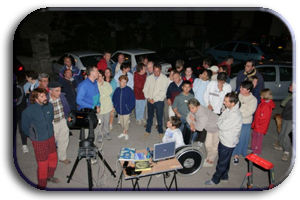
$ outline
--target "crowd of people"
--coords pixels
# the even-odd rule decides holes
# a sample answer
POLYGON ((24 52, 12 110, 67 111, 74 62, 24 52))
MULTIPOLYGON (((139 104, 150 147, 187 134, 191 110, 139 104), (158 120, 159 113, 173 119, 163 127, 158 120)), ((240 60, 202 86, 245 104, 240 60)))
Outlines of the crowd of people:
MULTIPOLYGON (((245 68, 238 73, 236 81, 236 90, 232 91, 229 75, 234 58, 229 55, 221 64, 212 66, 209 58, 203 60, 199 67, 199 77, 194 77, 191 66, 185 66, 183 60, 178 60, 168 77, 161 73, 161 65, 142 56, 139 63, 133 68, 125 61, 123 53, 118 55, 118 62, 110 66, 109 61, 112 54, 106 50, 103 57, 96 66, 87 67, 85 76, 76 66, 72 65, 70 57, 64 57, 64 65, 59 74, 58 81, 49 82, 49 75, 43 73, 37 74, 32 71, 27 71, 26 76, 27 82, 23 87, 18 85, 17 90, 16 106, 18 111, 17 116, 22 142, 22 151, 28 154, 27 141, 28 136, 32 142, 38 166, 37 172, 38 188, 45 188, 49 180, 57 184, 60 180, 53 175, 58 161, 67 164, 72 163, 67 157, 69 138, 72 134, 67 125, 66 120, 70 110, 80 110, 84 108, 94 109, 101 122, 95 129, 95 143, 102 143, 104 138, 111 140, 110 133, 113 129, 113 121, 116 117, 124 130, 117 138, 128 140, 131 133, 129 128, 130 116, 133 115, 137 125, 145 127, 144 137, 146 138, 153 132, 152 127, 155 120, 159 141, 164 142, 176 141, 176 148, 185 145, 182 132, 188 128, 192 132, 190 143, 200 148, 204 145, 207 154, 203 167, 214 167, 214 160, 218 157, 216 171, 211 180, 205 182, 206 186, 218 184, 220 180, 228 181, 228 173, 231 159, 236 166, 239 162, 239 155, 246 156, 250 150, 257 155, 261 155, 263 136, 267 131, 275 104, 272 99, 272 91, 264 86, 263 76, 255 68, 255 62, 251 60, 246 61, 245 68), (251 147, 247 147, 252 134, 251 147)), ((292 97, 286 104, 282 114, 283 124, 275 150, 284 151, 282 160, 287 162, 292 145, 287 136, 292 130, 292 97)), ((289 90, 292 94, 296 89, 292 82, 289 90)), ((92 164, 96 163, 97 159, 93 159, 92 164)))

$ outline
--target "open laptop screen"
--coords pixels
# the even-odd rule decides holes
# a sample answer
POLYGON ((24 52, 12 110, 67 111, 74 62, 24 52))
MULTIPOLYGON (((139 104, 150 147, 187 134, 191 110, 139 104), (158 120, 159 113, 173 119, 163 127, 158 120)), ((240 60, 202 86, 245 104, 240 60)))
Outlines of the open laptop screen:
POLYGON ((175 142, 170 142, 166 143, 162 143, 154 144, 153 159, 153 161, 163 160, 169 158, 173 158, 175 155, 175 142))

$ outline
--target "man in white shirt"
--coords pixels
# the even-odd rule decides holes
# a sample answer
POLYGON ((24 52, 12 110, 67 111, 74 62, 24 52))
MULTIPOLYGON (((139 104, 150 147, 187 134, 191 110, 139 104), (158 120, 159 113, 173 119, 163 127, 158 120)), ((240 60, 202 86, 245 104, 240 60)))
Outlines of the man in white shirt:
POLYGON ((166 97, 166 93, 168 86, 169 79, 163 74, 161 72, 161 66, 159 63, 155 63, 154 66, 154 73, 151 75, 147 77, 143 90, 145 98, 147 99, 148 115, 145 137, 148 137, 151 132, 152 123, 153 123, 154 110, 156 110, 156 114, 158 125, 159 138, 162 139, 164 135, 163 132, 163 116, 164 104, 164 100, 166 97))
POLYGON ((123 64, 125 60, 124 54, 119 54, 118 57, 118 62, 114 63, 111 67, 113 76, 120 71, 120 67, 122 63, 123 64))
POLYGON ((224 98, 226 94, 232 91, 231 85, 227 83, 226 82, 227 77, 226 73, 222 72, 220 73, 219 73, 217 77, 217 81, 211 81, 208 85, 206 90, 204 94, 204 101, 207 107, 208 108, 218 115, 222 114, 221 113, 223 102, 224 98))

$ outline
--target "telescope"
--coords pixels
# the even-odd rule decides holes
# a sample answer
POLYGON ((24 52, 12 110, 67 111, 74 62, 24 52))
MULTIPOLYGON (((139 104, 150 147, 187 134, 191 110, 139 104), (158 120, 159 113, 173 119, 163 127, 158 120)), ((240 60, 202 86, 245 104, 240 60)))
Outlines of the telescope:
POLYGON ((79 111, 75 111, 73 109, 69 114, 67 122, 68 127, 71 129, 77 129, 86 128, 86 129, 90 128, 90 123, 92 124, 92 128, 95 129, 97 125, 98 121, 96 114, 96 111, 93 109, 84 108, 79 111))
POLYGON ((73 167, 69 176, 67 176, 68 180, 67 183, 69 183, 74 173, 79 162, 82 158, 86 158, 87 163, 88 173, 89 190, 91 191, 93 185, 92 181, 91 160, 92 158, 96 159, 97 154, 111 173, 115 177, 116 177, 115 173, 103 158, 98 149, 94 144, 94 130, 97 126, 98 122, 100 125, 101 120, 97 118, 96 111, 95 109, 84 108, 78 111, 71 110, 68 116, 67 124, 70 129, 80 129, 80 139, 79 146, 78 155, 73 167), (85 129, 88 129, 88 136, 89 137, 85 138, 85 129))

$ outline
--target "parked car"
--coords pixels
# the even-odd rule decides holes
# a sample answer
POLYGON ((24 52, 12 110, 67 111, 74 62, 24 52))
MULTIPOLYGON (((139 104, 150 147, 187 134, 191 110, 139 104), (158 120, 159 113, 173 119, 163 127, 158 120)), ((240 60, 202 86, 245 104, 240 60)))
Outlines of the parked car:
POLYGON ((138 63, 139 56, 143 56, 147 57, 149 61, 159 62, 161 64, 162 68, 162 73, 166 75, 170 74, 171 64, 167 63, 165 63, 163 59, 161 59, 155 51, 144 49, 127 49, 125 50, 119 50, 114 53, 111 58, 111 65, 118 61, 118 55, 122 53, 123 55, 124 53, 125 61, 123 62, 131 64, 130 65, 132 70, 138 63))
POLYGON ((222 43, 213 47, 209 48, 204 51, 204 55, 207 56, 211 57, 216 60, 218 61, 218 63, 222 62, 226 57, 226 56, 230 55, 234 57, 234 63, 232 64, 237 64, 245 61, 250 59, 257 60, 263 60, 272 61, 274 60, 276 55, 275 54, 270 47, 267 46, 263 44, 251 43, 243 41, 227 41, 229 42, 222 43))
POLYGON ((239 39, 240 40, 252 43, 256 43, 265 44, 265 45, 270 47, 276 55, 278 55, 284 52, 287 42, 287 37, 280 37, 269 35, 247 35, 249 36, 244 36, 239 39))
POLYGON ((71 61, 74 66, 78 67, 81 71, 85 71, 87 66, 96 66, 98 62, 102 59, 103 55, 103 54, 93 51, 73 51, 75 52, 71 52, 63 54, 58 60, 59 61, 54 60, 52 65, 52 69, 54 74, 58 74, 64 65, 64 57, 69 56, 71 57, 71 61))
MULTIPOLYGON (((203 61, 206 57, 203 53, 198 50, 194 48, 188 47, 166 47, 159 49, 157 52, 160 57, 166 62, 167 62, 171 64, 173 69, 175 69, 175 64, 177 60, 182 60, 185 62, 184 67, 191 66, 194 74, 197 78, 199 74, 198 69, 198 67, 201 66, 203 61)), ((215 61, 214 64, 218 64, 215 61)))
POLYGON ((13 72, 16 76, 19 83, 22 83, 25 79, 25 72, 24 74, 25 70, 24 66, 14 55, 13 58, 13 72))
MULTIPOLYGON (((293 79, 293 72, 292 63, 290 62, 280 62, 260 61, 256 61, 256 68, 262 75, 264 79, 265 87, 271 89, 272 92, 274 97, 272 98, 275 100, 283 100, 288 94, 288 88, 293 79)), ((244 69, 244 64, 245 63, 232 66, 231 70, 230 81, 230 85, 232 86, 232 90, 236 90, 236 77, 239 71, 243 69, 244 69)))

